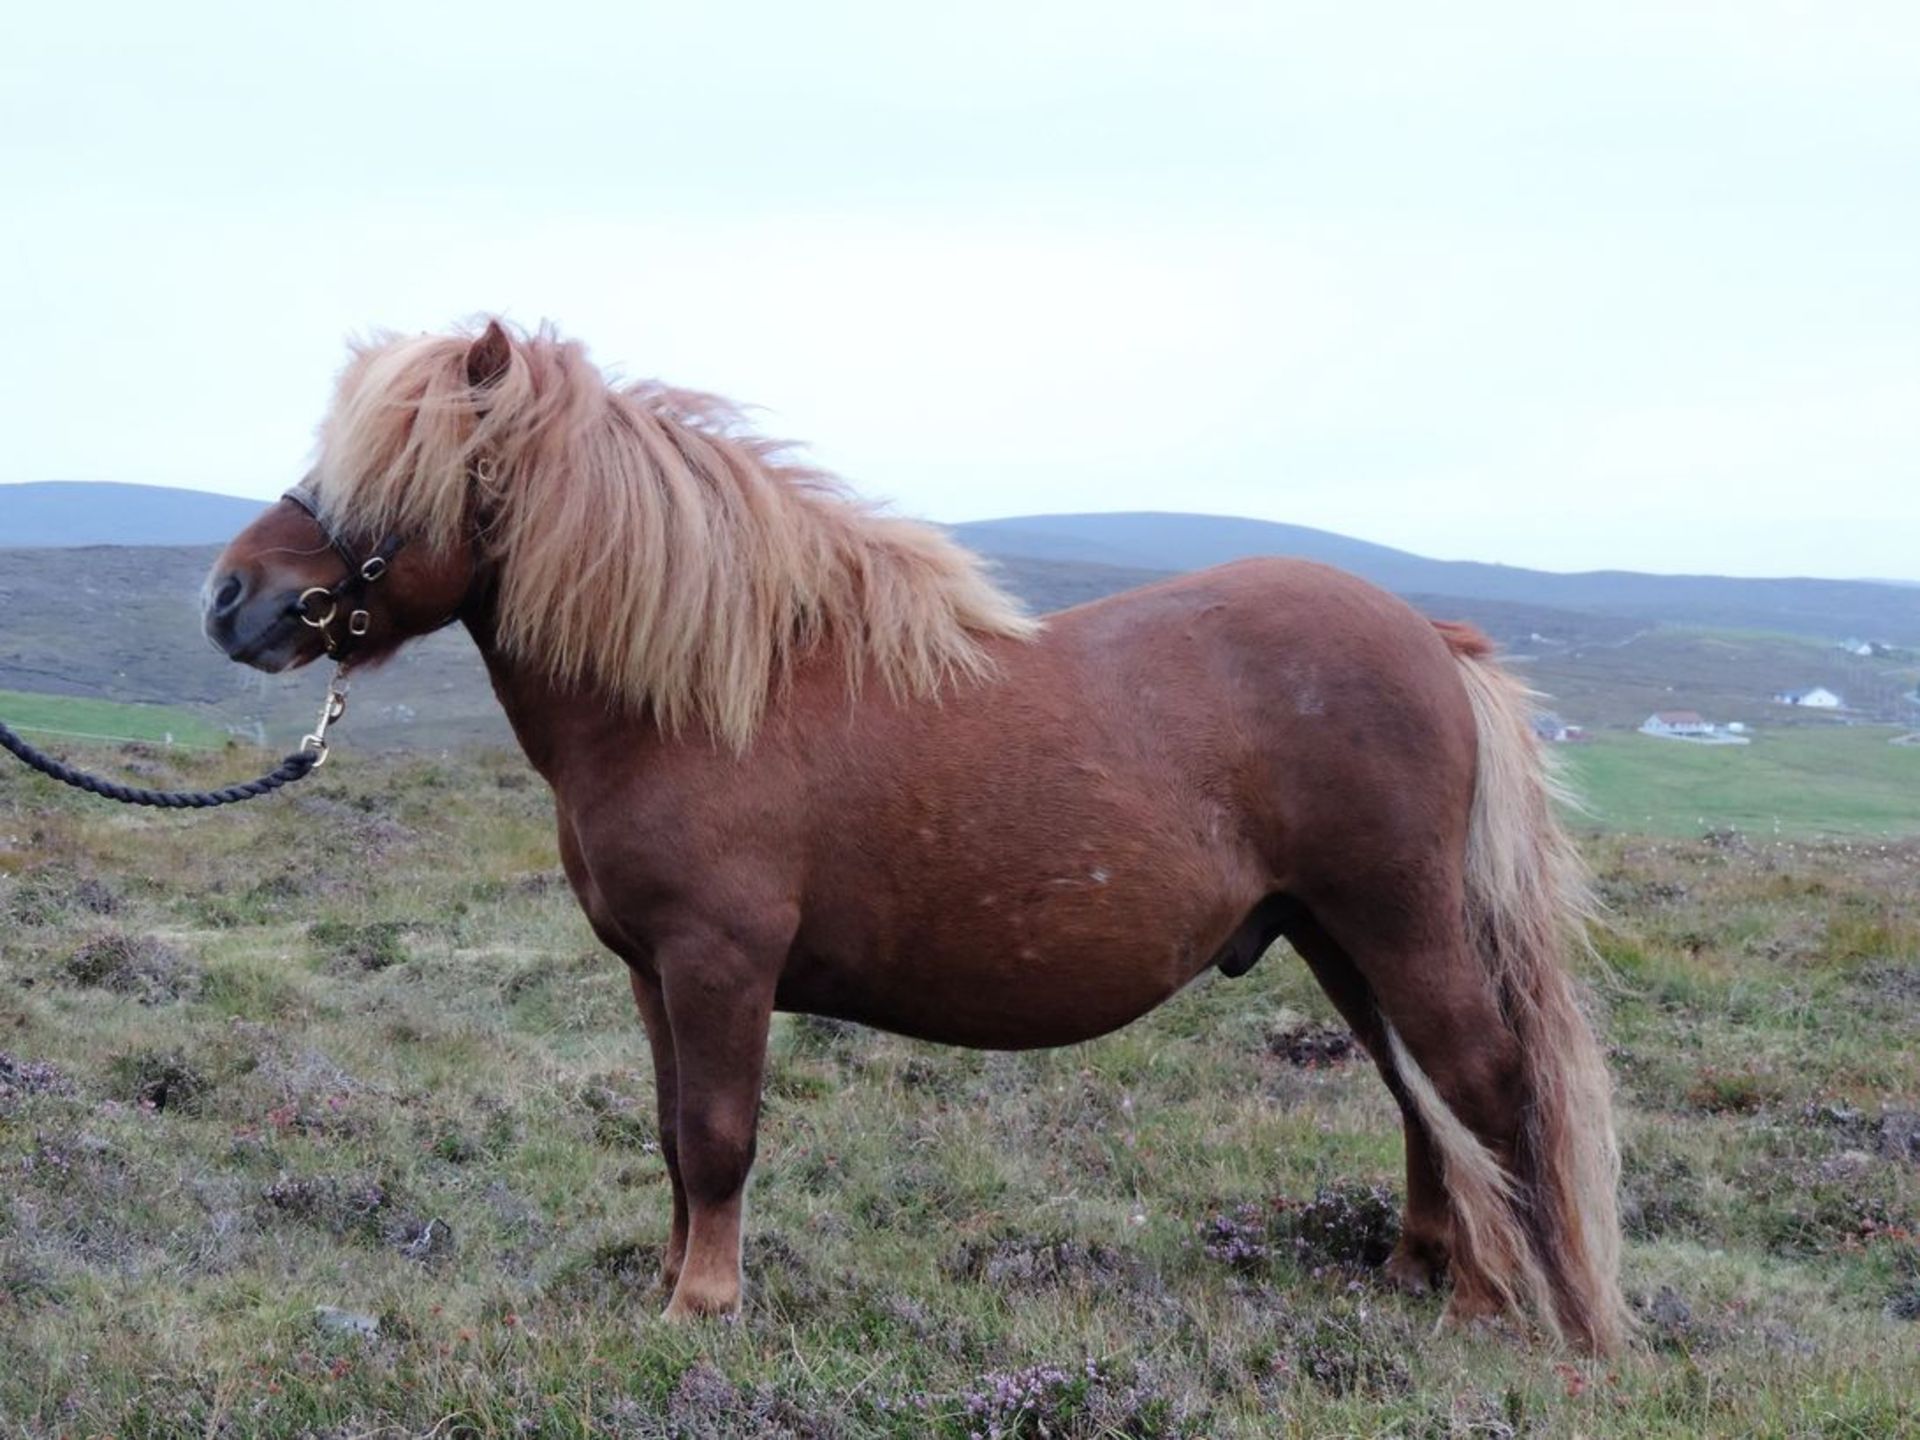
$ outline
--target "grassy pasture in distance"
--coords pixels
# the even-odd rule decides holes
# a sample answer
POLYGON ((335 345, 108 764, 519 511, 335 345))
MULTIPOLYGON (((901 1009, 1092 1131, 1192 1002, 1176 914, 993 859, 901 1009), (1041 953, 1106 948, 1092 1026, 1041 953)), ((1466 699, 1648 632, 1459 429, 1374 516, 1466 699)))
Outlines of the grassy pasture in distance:
MULTIPOLYGON (((1618 1361, 1591 1364, 1497 1331, 1433 1334, 1439 1304, 1378 1289, 1370 1268, 1390 1242, 1401 1177, 1397 1112, 1299 961, 1280 946, 1241 981, 1208 977, 1136 1026, 1085 1047, 1020 1055, 962 1052, 785 1016, 776 1023, 747 1245, 750 1299, 741 1321, 666 1329, 652 1280, 668 1217, 646 1051, 618 963, 596 947, 559 873, 546 792, 516 758, 374 759, 360 754, 282 797, 212 817, 130 813, 0 766, 0 1433, 24 1435, 869 1436, 1886 1436, 1913 1432, 1920 1375, 1920 843, 1596 838, 1588 842, 1615 925, 1594 968, 1621 1102, 1629 1290, 1643 1319, 1642 1345, 1618 1361)), ((234 757, 170 751, 152 784, 208 784, 234 757)))
POLYGON ((205 717, 179 708, 0 690, 0 718, 31 741, 52 743, 54 737, 79 736, 164 743, 170 735, 174 744, 205 747, 222 745, 228 737, 205 717))
POLYGON ((1565 644, 1513 644, 1516 655, 1531 655, 1516 667, 1529 684, 1549 696, 1548 704, 1572 723, 1612 728, 1637 726, 1656 710, 1694 710, 1717 724, 1736 720, 1770 728, 1807 721, 1807 714, 1772 702, 1774 693, 1823 685, 1835 690, 1866 719, 1884 723, 1920 722, 1920 708, 1911 701, 1920 672, 1912 650, 1872 658, 1850 655, 1833 643, 1802 636, 1657 623, 1607 642, 1580 635, 1565 644))
POLYGON ((1559 750, 1590 814, 1577 821, 1620 832, 1678 836, 1728 828, 1762 836, 1920 836, 1920 746, 1889 743, 1907 731, 1884 727, 1815 725, 1757 731, 1747 746, 1711 746, 1626 732, 1598 732, 1589 741, 1559 750))

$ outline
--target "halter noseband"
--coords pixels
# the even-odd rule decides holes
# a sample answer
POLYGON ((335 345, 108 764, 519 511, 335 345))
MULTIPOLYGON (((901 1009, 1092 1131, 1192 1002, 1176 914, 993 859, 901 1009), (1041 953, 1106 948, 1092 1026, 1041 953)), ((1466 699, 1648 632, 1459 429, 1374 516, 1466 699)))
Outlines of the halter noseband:
POLYGON ((373 619, 364 604, 367 590, 387 574, 393 559, 407 541, 397 534, 388 534, 365 559, 325 521, 312 492, 305 483, 287 490, 282 497, 298 506, 316 522, 330 545, 346 564, 347 574, 331 587, 311 586, 299 596, 293 608, 303 623, 320 631, 329 655, 343 664, 355 642, 367 636, 373 619), (337 637, 332 628, 343 608, 347 611, 345 635, 337 637))

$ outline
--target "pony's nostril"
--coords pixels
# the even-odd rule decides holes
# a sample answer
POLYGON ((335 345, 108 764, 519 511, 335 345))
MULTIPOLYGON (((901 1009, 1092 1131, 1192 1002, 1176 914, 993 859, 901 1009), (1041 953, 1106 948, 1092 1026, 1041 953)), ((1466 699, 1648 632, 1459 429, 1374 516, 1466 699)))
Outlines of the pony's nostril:
POLYGON ((232 610, 240 601, 245 589, 244 581, 237 575, 230 575, 218 588, 215 594, 213 607, 216 614, 224 615, 232 610))

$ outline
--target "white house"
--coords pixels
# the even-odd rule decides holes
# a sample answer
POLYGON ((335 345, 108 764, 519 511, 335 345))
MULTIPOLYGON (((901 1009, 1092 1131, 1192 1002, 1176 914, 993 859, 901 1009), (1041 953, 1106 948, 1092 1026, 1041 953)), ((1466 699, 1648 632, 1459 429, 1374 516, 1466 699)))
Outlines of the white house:
POLYGON ((1772 698, 1775 703, 1806 708, 1827 709, 1844 709, 1844 702, 1838 694, 1822 686, 1816 686, 1808 689, 1777 692, 1772 698))
POLYGON ((1697 712, 1689 711, 1667 711, 1654 713, 1639 727, 1642 733, 1666 737, 1705 737, 1714 734, 1714 727, 1697 712))

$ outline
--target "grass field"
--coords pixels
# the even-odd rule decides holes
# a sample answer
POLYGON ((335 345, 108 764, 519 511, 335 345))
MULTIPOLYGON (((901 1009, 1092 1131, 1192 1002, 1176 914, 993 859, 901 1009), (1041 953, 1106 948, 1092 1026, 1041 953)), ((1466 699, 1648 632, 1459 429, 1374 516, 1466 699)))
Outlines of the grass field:
POLYGON ((1619 732, 1598 732, 1590 742, 1563 748, 1569 772, 1591 813, 1588 822, 1613 831, 1675 836, 1731 829, 1761 836, 1920 836, 1920 746, 1896 746, 1888 742, 1904 731, 1879 727, 1819 726, 1760 731, 1748 746, 1708 746, 1619 732))
MULTIPOLYGON (((371 762, 357 755, 295 793, 213 818, 126 813, 0 769, 0 1435, 289 1436, 1886 1436, 1920 1432, 1920 895, 1920 844, 1597 839, 1592 850, 1616 926, 1597 972, 1621 1099, 1630 1290, 1645 1326, 1632 1354, 1597 1365, 1502 1332, 1433 1333, 1439 1306, 1378 1289, 1369 1268, 1392 1238, 1401 1158, 1395 1111, 1297 960, 1279 948, 1243 980, 1208 979, 1120 1035, 1070 1050, 1015 1056, 962 1052, 783 1017, 775 1038, 748 1239, 749 1303, 741 1321, 667 1329, 652 1280, 667 1217, 645 1051, 618 964, 595 947, 557 871, 545 793, 516 760, 371 762)), ((232 758, 173 753, 152 765, 204 785, 232 758)))
POLYGON ((0 720, 33 738, 36 734, 97 737, 164 743, 170 735, 174 744, 205 747, 224 744, 225 732, 204 718, 174 707, 125 704, 98 700, 0 690, 0 720))

